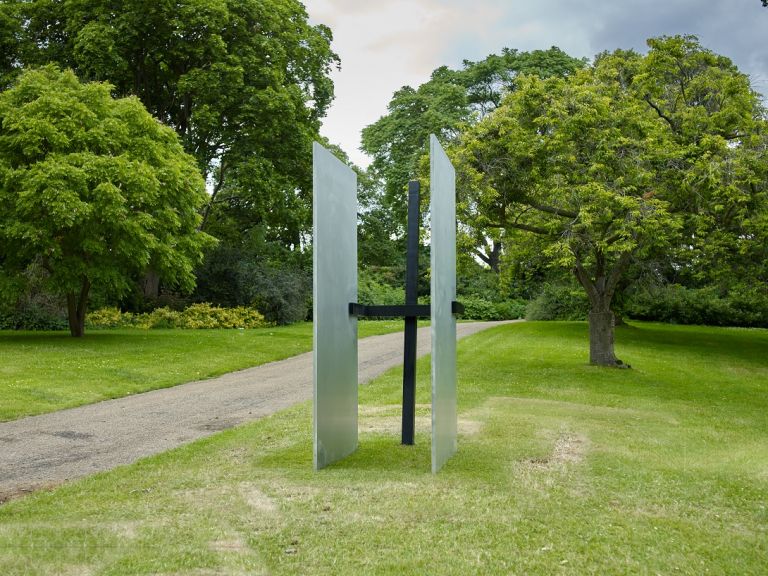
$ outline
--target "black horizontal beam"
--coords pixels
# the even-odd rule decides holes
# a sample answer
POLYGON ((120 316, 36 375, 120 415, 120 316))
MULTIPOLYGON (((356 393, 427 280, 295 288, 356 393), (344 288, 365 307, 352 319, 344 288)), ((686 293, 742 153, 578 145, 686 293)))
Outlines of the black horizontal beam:
POLYGON ((363 305, 355 303, 349 303, 349 314, 354 316, 363 317, 429 317, 431 313, 430 305, 363 305))
MULTIPOLYGON (((431 314, 431 307, 429 304, 425 305, 365 305, 354 303, 349 303, 349 314, 353 316, 362 317, 429 317, 431 314)), ((460 303, 456 301, 452 301, 452 313, 457 315, 464 313, 464 306, 460 303)))

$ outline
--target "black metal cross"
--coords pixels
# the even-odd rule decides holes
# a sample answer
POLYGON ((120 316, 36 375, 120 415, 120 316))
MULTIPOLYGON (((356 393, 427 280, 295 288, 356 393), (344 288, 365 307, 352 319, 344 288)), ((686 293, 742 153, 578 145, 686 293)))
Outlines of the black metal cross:
MULTIPOLYGON (((420 185, 418 181, 410 181, 408 188, 408 210, 405 297, 405 305, 365 305, 349 303, 349 315, 361 317, 384 317, 401 316, 405 318, 403 380, 402 441, 403 445, 413 445, 415 429, 415 388, 417 337, 417 317, 430 317, 431 309, 430 305, 418 305, 418 285, 419 217, 419 199, 420 185)), ((463 313, 463 308, 458 302, 453 302, 453 313, 463 313)))

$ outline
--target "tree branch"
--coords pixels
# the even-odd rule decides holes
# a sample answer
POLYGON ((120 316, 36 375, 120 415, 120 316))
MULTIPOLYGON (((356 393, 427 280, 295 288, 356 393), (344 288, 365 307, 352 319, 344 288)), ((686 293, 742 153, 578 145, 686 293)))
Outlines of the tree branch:
POLYGON ((521 230, 527 231, 533 233, 540 235, 547 236, 552 236, 552 233, 548 230, 539 227, 517 222, 508 222, 506 226, 521 230))
POLYGON ((473 253, 485 263, 490 266, 491 266, 491 259, 481 251, 477 249, 473 249, 473 253))
POLYGON ((535 204, 531 202, 525 202, 530 206, 535 209, 543 212, 566 218, 574 219, 578 218, 579 214, 575 212, 570 211, 555 207, 535 204))
POLYGON ((673 120, 664 113, 659 106, 656 105, 650 98, 647 94, 644 99, 657 113, 660 117, 666 121, 674 131, 677 131, 677 128, 673 120))
POLYGON ((631 257, 631 252, 623 252, 618 261, 609 274, 606 283, 606 288, 605 290, 608 303, 611 301, 618 282, 620 278, 630 261, 631 257))
POLYGON ((197 231, 202 231, 206 224, 212 207, 216 199, 217 194, 219 193, 223 186, 226 170, 226 165, 223 160, 219 170, 219 176, 211 194, 209 202, 206 207, 201 221, 197 231))
POLYGON ((599 308, 599 297, 596 286, 584 268, 577 255, 574 268, 574 272, 579 282, 585 290, 593 308, 599 308))

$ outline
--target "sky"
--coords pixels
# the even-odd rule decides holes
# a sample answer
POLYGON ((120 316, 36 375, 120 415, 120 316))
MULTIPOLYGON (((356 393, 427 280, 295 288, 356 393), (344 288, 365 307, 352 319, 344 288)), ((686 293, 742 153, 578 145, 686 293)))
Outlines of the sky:
POLYGON ((750 75, 754 89, 768 96, 768 8, 762 8, 760 0, 302 0, 313 24, 321 23, 330 27, 334 36, 332 47, 341 59, 341 70, 333 72, 336 98, 324 121, 321 133, 333 143, 339 144, 356 164, 365 168, 371 160, 359 150, 361 130, 384 115, 393 93, 404 85, 416 87, 428 80, 432 71, 442 65, 458 68, 463 60, 480 60, 504 47, 526 51, 557 46, 572 56, 591 58, 599 52, 621 48, 646 52, 646 38, 664 35, 696 34, 703 46, 732 59, 741 70, 750 75))

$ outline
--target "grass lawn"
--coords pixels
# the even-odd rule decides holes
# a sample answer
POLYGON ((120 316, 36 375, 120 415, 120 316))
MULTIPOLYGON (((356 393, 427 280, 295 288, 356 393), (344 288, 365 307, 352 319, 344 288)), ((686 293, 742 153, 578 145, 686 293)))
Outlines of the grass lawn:
MULTIPOLYGON (((0 421, 4 421, 176 385, 278 360, 312 350, 312 323, 289 326, 249 330, 91 330, 81 339, 70 337, 68 332, 26 332, 0 331, 0 421)), ((402 321, 359 321, 359 333, 361 337, 402 330, 402 321)))
POLYGON ((429 358, 419 362, 416 447, 399 446, 400 373, 394 370, 360 389, 360 449, 351 457, 318 473, 312 471, 310 403, 131 465, 0 506, 0 574, 162 574, 166 575, 265 574, 357 575, 362 574, 542 574, 700 574, 765 575, 768 558, 768 331, 637 324, 619 329, 617 353, 633 370, 603 369, 587 366, 587 329, 583 323, 519 323, 492 329, 459 342, 459 451, 436 477, 429 472, 429 358))

